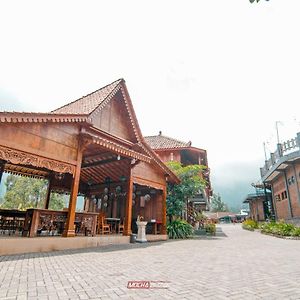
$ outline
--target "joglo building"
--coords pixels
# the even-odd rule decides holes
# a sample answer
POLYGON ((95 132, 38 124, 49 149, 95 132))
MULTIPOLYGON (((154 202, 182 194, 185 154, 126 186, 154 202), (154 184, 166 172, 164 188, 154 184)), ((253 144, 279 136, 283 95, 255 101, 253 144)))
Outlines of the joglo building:
POLYGON ((149 222, 151 233, 166 235, 166 190, 168 182, 179 183, 179 179, 161 160, 145 141, 140 129, 124 79, 120 79, 98 90, 48 113, 4 112, 0 112, 0 180, 4 172, 48 180, 48 190, 43 209, 29 209, 25 211, 0 209, 0 232, 21 235, 25 237, 35 237, 43 232, 47 235, 60 235, 64 237, 85 236, 94 236, 104 229, 129 236, 135 228, 135 221, 139 215, 149 222), (70 195, 68 208, 64 211, 48 210, 51 192, 66 193, 70 195), (78 195, 84 196, 84 212, 76 212, 76 203, 78 195), (115 222, 108 226, 99 221, 99 212, 106 219, 115 222))

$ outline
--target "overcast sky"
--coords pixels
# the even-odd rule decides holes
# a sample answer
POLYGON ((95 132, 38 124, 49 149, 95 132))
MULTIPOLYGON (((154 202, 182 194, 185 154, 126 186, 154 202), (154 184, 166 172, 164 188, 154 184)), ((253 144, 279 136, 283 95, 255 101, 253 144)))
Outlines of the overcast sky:
POLYGON ((121 77, 125 79, 142 130, 145 135, 155 135, 161 130, 165 135, 192 142, 195 147, 207 149, 213 187, 227 201, 241 202, 244 194, 251 189, 250 183, 259 180, 259 168, 264 162, 263 142, 268 142, 267 150, 274 151, 276 144, 275 121, 282 121, 278 126, 281 140, 294 137, 300 129, 299 88, 300 56, 299 36, 300 20, 299 16, 300 0, 273 0, 250 4, 249 0, 145 1, 0 1, 0 110, 35 111, 46 112, 93 91, 121 77))

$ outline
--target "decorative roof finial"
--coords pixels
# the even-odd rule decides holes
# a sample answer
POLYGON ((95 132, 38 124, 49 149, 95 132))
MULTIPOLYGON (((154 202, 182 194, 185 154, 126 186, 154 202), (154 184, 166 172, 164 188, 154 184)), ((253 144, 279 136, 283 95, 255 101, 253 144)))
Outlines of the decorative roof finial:
POLYGON ((162 134, 162 131, 159 131, 159 136, 163 135, 162 134))

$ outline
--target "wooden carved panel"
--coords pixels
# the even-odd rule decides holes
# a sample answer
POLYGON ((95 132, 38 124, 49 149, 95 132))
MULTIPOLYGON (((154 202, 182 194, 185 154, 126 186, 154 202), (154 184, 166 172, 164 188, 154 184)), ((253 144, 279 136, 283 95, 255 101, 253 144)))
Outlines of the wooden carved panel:
POLYGON ((65 163, 41 157, 24 152, 7 148, 2 146, 0 146, 0 158, 13 164, 31 165, 36 167, 49 169, 50 170, 61 173, 68 173, 73 174, 76 167, 65 163))

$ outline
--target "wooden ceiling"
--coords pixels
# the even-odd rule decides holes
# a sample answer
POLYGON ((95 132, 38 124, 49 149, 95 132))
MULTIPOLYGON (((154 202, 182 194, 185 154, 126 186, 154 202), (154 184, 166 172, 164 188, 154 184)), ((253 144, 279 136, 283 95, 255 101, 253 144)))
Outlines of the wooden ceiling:
POLYGON ((89 145, 84 154, 82 162, 81 173, 81 181, 89 185, 95 184, 99 184, 104 183, 108 176, 112 182, 119 182, 122 176, 127 176, 131 160, 132 159, 126 158, 121 156, 116 153, 107 151, 107 149, 103 148, 98 145, 89 145))

